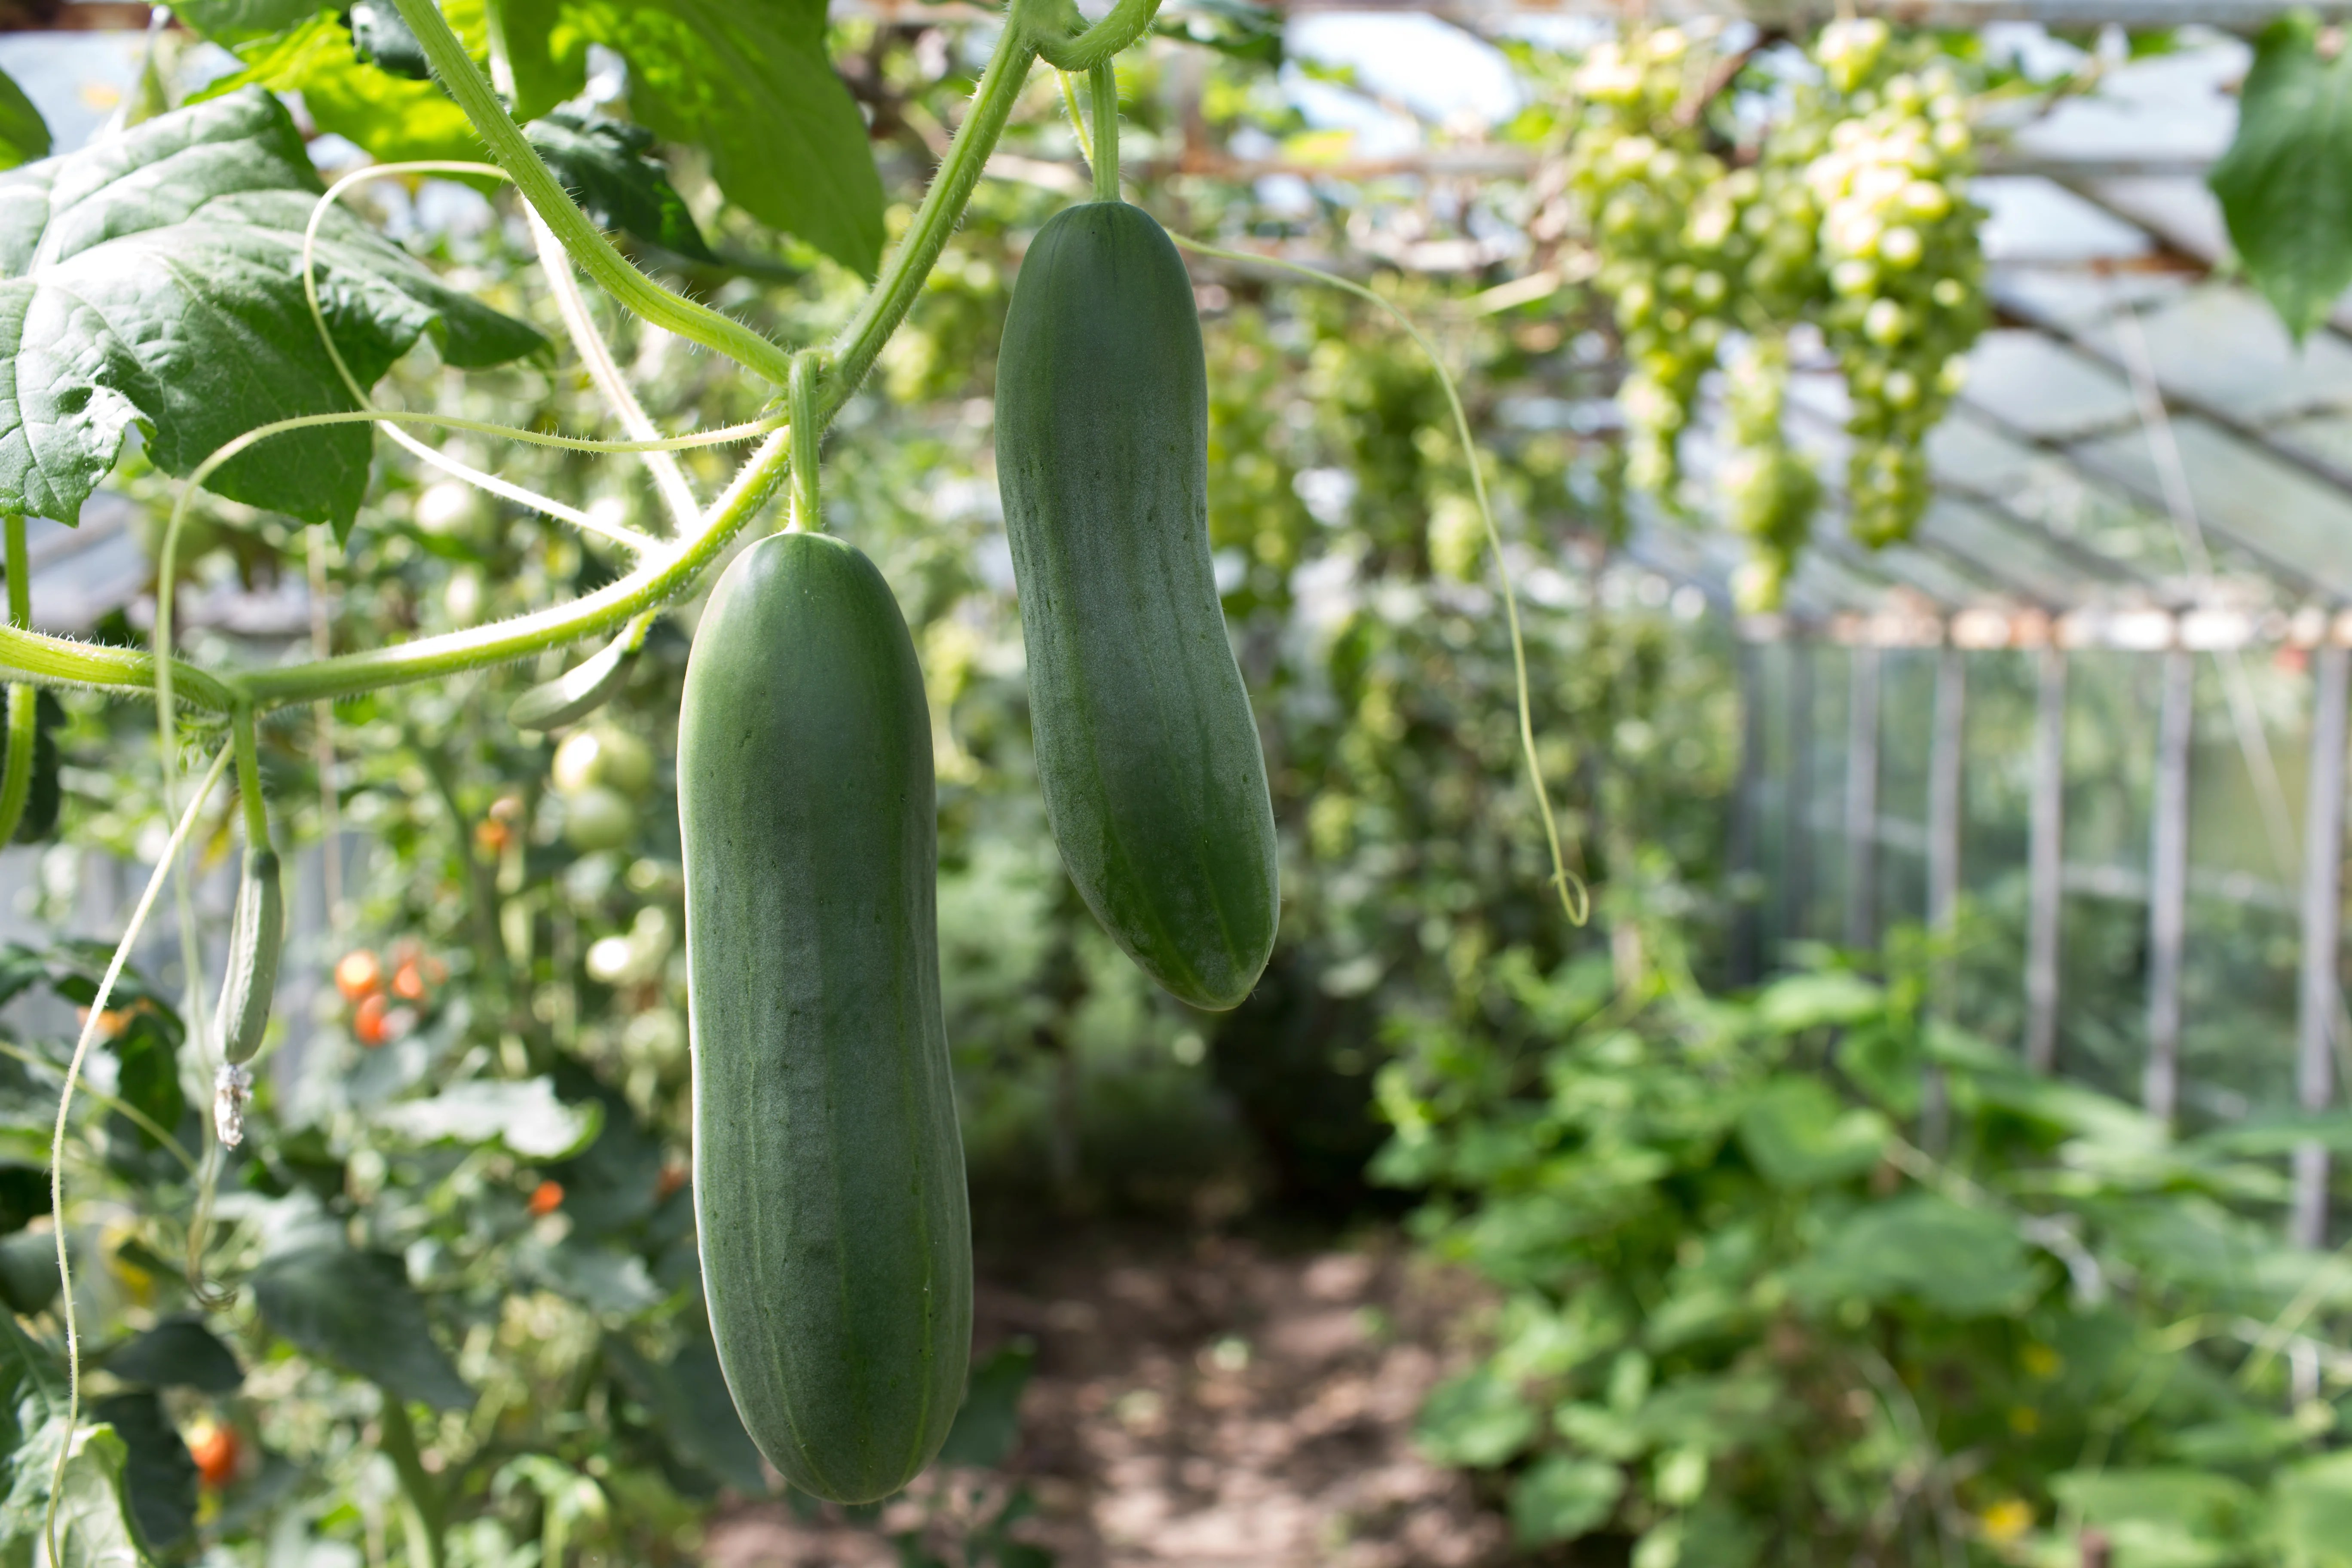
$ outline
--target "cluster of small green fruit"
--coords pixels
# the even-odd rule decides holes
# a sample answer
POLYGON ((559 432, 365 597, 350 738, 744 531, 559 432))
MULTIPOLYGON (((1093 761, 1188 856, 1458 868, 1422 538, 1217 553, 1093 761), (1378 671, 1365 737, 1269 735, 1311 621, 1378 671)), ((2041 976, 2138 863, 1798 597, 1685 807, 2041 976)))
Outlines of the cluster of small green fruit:
POLYGON ((1979 216, 1961 189, 1974 168, 1973 140, 1958 75, 1923 40, 1899 39, 1884 21, 1862 18, 1823 27, 1794 87, 1777 77, 1747 96, 1771 112, 1769 127, 1748 146, 1728 145, 1708 115, 1742 74, 1681 27, 1638 28, 1590 50, 1571 81, 1580 105, 1568 155, 1570 188, 1582 209, 1600 260, 1595 283, 1612 304, 1629 370, 1619 394, 1628 427, 1627 479, 1637 489, 1670 500, 1681 485, 1680 443, 1710 370, 1727 370, 1727 458, 1717 477, 1729 521, 1756 546, 1740 594, 1753 606, 1775 604, 1821 502, 1822 484, 1783 431, 1791 329, 1809 323, 1835 357, 1849 392, 1847 499, 1853 537, 1874 547, 1909 536, 1930 500, 1924 440, 1959 388, 1962 358, 1985 322, 1979 216))

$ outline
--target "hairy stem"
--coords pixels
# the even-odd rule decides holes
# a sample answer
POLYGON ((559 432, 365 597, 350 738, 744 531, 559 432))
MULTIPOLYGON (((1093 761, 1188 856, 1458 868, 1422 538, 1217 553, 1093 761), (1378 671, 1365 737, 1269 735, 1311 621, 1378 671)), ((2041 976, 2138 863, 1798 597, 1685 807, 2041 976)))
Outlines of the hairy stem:
POLYGON ((807 350, 796 357, 789 386, 788 410, 793 432, 791 455, 792 482, 788 527, 796 531, 823 532, 819 454, 824 425, 815 409, 823 382, 823 354, 807 350))
POLYGON ((789 353, 742 323, 664 289, 633 267, 589 220, 539 156, 432 0, 395 0, 400 13, 416 36, 437 80, 463 110, 496 159, 585 272, 638 316, 733 360, 781 387, 790 375, 789 353))
POLYGON ((1115 203, 1120 200, 1118 153, 1118 97, 1115 64, 1109 56, 1091 67, 1089 77, 1093 132, 1088 154, 1092 167, 1094 190, 1097 201, 1115 203))
MULTIPOLYGON (((29 798, 37 731, 37 690, 33 685, 18 682, 7 687, 5 761, 0 771, 0 846, 12 841, 29 798)), ((25 518, 17 512, 5 517, 5 558, 9 626, 17 628, 29 627, 29 567, 25 518)))
MULTIPOLYGON (((768 437, 686 538, 647 554, 629 575, 580 600, 495 625, 372 650, 218 678, 121 650, 94 648, 0 627, 0 668, 34 679, 127 689, 148 684, 167 706, 179 697, 223 712, 246 700, 259 713, 297 702, 314 702, 519 659, 613 630, 687 591, 771 496, 789 465, 787 434, 767 422, 768 437)), ((1105 20, 1067 39, 1068 0, 1014 0, 1012 18, 914 221, 856 316, 829 353, 831 366, 809 398, 821 426, 839 411, 908 312, 965 208, 1042 49, 1065 69, 1087 69, 1139 37, 1156 14, 1160 0, 1122 0, 1105 20)), ((793 356, 727 318, 667 293, 625 264, 562 192, 429 0, 396 0, 436 71, 509 174, 583 270, 650 322, 725 353, 788 386, 793 356)), ((739 431, 661 441, 605 442, 554 437, 431 415, 372 411, 303 416, 251 431, 213 455, 191 479, 191 487, 251 443, 288 430, 360 420, 469 428, 578 450, 643 451, 719 443, 739 431)))
MULTIPOLYGON (((657 439, 660 434, 624 377, 611 350, 596 328, 586 300, 578 285, 571 258, 534 208, 530 215, 530 226, 542 270, 574 346, 591 379, 630 436, 642 439, 657 439)), ((690 532, 699 521, 701 507, 676 455, 665 451, 646 453, 644 460, 672 517, 672 532, 681 535, 690 532)))
POLYGON ((254 850, 267 849, 270 844, 268 818, 258 757, 255 719, 251 706, 242 706, 232 711, 232 737, 247 847, 254 850))
POLYGON ((1580 877, 1570 869, 1542 771, 1533 722, 1530 689, 1521 618, 1513 575, 1489 501, 1481 460, 1455 383, 1436 348, 1407 313, 1384 297, 1357 283, 1287 259, 1225 249, 1181 235, 1171 236, 1177 244, 1194 252, 1231 261, 1284 270, 1341 289, 1375 305, 1398 323, 1422 351, 1441 383, 1469 470, 1475 500, 1502 591, 1515 674, 1517 725, 1528 778, 1538 805, 1553 868, 1553 885, 1570 924, 1582 926, 1591 914, 1591 896, 1580 877))
POLYGON ((50 1149, 51 1215, 60 1282, 60 1305, 65 1332, 68 1393, 66 1432, 53 1468, 44 1530, 51 1563, 62 1563, 55 1532, 58 1499, 79 1410, 80 1381, 79 1342, 64 1211, 64 1149, 75 1088, 89 1050, 104 1025, 107 1008, 129 955, 174 866, 206 799, 229 763, 231 752, 224 747, 201 779, 154 868, 91 1000, 61 1090, 50 1149))

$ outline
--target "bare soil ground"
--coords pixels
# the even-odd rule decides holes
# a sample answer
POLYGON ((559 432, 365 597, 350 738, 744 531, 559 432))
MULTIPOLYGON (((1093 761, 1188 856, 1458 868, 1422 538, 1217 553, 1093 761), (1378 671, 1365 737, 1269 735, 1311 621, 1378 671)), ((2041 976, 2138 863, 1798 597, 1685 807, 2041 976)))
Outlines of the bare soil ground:
MULTIPOLYGON (((1012 1486, 1025 1487, 1038 1506, 1012 1533, 1051 1552, 1057 1568, 1476 1568, 1503 1561, 1505 1529, 1464 1478, 1422 1460, 1410 1443, 1412 1419, 1427 1390, 1464 1357, 1463 1333, 1483 1305, 1475 1288, 1381 1240, 1343 1250, 1295 1251, 1238 1239, 1097 1236, 1081 1232, 1059 1247, 981 1274, 975 1346, 979 1353, 1024 1336, 1037 1346, 1036 1369, 1021 1406, 1021 1434, 1002 1477, 957 1474, 945 1501, 931 1502, 929 1550, 957 1563, 958 1516, 990 1511, 1012 1486)), ((782 1505, 750 1506, 721 1517, 709 1535, 705 1559, 715 1568, 895 1568, 902 1560, 887 1535, 922 1524, 927 1504, 901 1501, 875 1526, 855 1528, 833 1511, 804 1521, 782 1505)))

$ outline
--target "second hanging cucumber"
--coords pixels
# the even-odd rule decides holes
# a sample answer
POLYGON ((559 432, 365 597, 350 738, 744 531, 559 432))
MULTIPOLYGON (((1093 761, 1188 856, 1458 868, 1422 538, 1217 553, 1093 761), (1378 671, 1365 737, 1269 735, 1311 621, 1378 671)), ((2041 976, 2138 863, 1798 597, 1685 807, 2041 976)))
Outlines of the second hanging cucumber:
POLYGON ((935 800, 929 717, 914 647, 889 586, 862 552, 825 536, 787 532, 751 545, 723 574, 698 629, 684 683, 677 765, 684 858, 695 1130, 694 1185, 707 1305, 723 1374, 748 1433, 794 1487, 838 1501, 866 1503, 896 1493, 940 1451, 962 1393, 971 1331, 971 1274, 964 1169, 942 1021, 937 941, 935 800))
POLYGON ((1278 918, 1277 843, 1259 738, 1222 612, 1207 533, 1207 394, 1202 343, 1189 276, 1171 239, 1145 211, 1119 201, 1067 207, 1045 225, 1024 259, 1009 309, 998 371, 995 452, 1026 644, 1038 771, 1049 820, 1071 879, 1101 923, 1139 966, 1176 996, 1202 1008, 1232 1008, 1247 995, 1269 959, 1278 918))

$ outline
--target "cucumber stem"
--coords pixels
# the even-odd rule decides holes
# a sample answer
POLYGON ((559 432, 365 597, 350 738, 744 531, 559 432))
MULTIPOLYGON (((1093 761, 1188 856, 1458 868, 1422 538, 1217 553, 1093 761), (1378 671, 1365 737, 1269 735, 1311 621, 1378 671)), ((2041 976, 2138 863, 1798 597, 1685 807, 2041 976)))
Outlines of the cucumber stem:
MULTIPOLYGON (((7 688, 5 762, 0 769, 0 846, 13 840, 29 798, 37 735, 37 689, 27 683, 12 683, 7 688)), ((29 570, 25 518, 17 512, 5 517, 5 574, 9 626, 18 629, 29 628, 29 570)))
POLYGON ((1112 203, 1121 201, 1118 156, 1118 95, 1114 58, 1108 57, 1089 68, 1089 80, 1093 132, 1090 153, 1096 200, 1112 203))
POLYGON ((395 0, 399 12, 416 37, 437 80, 464 110, 475 130, 584 271, 641 318, 724 355, 775 384, 784 383, 791 368, 787 352, 744 324, 665 289, 634 267, 588 219, 529 142, 433 0, 395 0))
MULTIPOLYGON (((47 684, 87 684, 228 712, 243 700, 260 712, 299 702, 353 695, 527 657, 607 633, 688 590, 784 479, 790 441, 774 429, 690 533, 644 560, 627 576, 586 597, 502 623, 356 653, 217 677, 193 666, 0 626, 0 670, 47 684)), ((866 374, 917 297, 959 222, 1041 54, 1063 70, 1090 69, 1143 36, 1161 0, 1120 0, 1110 14, 1073 38, 1052 0, 1013 0, 1010 21, 911 226, 832 351, 831 371, 814 391, 819 431, 866 374)), ((396 0, 436 73, 493 153, 581 268, 645 320, 725 354, 779 384, 790 385, 792 355, 740 323, 663 289, 621 258, 562 190, 431 0, 396 0)), ((453 428, 489 428, 434 415, 380 410, 303 416, 249 431, 209 458, 191 486, 254 442, 288 430, 346 422, 426 424, 453 428)), ((717 443, 741 431, 654 442, 596 442, 544 437, 498 427, 499 436, 585 450, 644 451, 717 443)))
POLYGON ((398 1394, 380 1385, 380 1447, 393 1464, 401 1486, 404 1531, 407 1537, 413 1568, 442 1568, 445 1558, 441 1522, 441 1498, 428 1472, 424 1468, 415 1432, 405 1405, 398 1394))
POLYGON ((823 533, 819 453, 824 425, 817 408, 823 383, 824 354, 810 349, 795 355, 788 387, 788 406, 791 433, 789 530, 823 533))
POLYGON ((247 703, 232 710, 231 724, 238 786, 248 849, 260 850, 270 848, 269 824, 257 753, 257 739, 253 709, 247 703))

